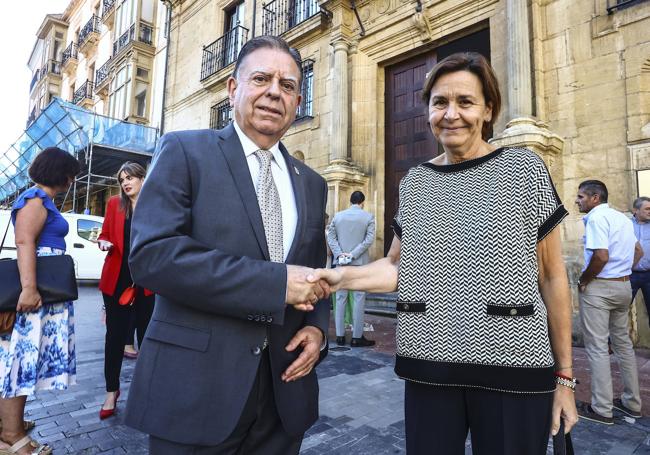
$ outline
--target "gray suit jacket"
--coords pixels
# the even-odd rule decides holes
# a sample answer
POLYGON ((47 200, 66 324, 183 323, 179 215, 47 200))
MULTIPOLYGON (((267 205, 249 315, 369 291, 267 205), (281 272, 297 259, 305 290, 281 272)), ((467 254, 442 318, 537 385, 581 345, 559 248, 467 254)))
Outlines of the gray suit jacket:
MULTIPOLYGON (((156 293, 156 304, 137 363, 127 405, 126 423, 146 433, 180 443, 198 445, 216 445, 230 435, 238 421, 253 384, 261 357, 260 349, 268 332, 274 394, 280 417, 288 434, 299 435, 305 432, 318 417, 318 386, 315 371, 295 382, 285 383, 280 380, 282 372, 299 356, 300 348, 291 354, 284 349, 288 342, 301 327, 312 324, 327 333, 329 318, 329 301, 319 302, 313 312, 305 313, 286 306, 286 265, 270 262, 262 220, 252 179, 240 141, 232 125, 220 131, 203 130, 168 133, 161 138, 153 165, 140 194, 132 225, 132 246, 129 261, 134 281, 156 293)), ((326 260, 324 222, 327 187, 321 176, 294 159, 280 146, 291 176, 298 214, 295 236, 286 263, 322 268, 326 260)))
POLYGON ((343 211, 336 213, 329 227, 327 238, 328 244, 332 252, 335 262, 338 263, 338 258, 343 252, 352 253, 353 259, 349 265, 366 265, 369 261, 369 256, 368 249, 373 243, 375 236, 375 221, 373 215, 365 211, 357 205, 352 205, 351 207, 343 211))

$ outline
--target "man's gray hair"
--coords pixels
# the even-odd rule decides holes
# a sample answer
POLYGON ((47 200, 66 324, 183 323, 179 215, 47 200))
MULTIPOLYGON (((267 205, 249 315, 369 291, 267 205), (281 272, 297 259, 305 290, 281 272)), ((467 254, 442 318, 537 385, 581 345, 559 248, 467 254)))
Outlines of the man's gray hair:
POLYGON ((635 199, 635 201, 633 203, 633 208, 638 210, 639 209, 641 208, 644 202, 650 202, 650 198, 648 197, 642 196, 635 199))

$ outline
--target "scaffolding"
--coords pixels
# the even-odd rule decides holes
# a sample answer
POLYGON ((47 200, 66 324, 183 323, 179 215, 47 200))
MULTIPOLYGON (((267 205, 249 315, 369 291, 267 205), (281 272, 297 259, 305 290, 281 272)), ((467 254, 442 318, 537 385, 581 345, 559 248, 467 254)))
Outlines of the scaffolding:
POLYGON ((28 169, 32 161, 40 151, 48 147, 58 147, 69 152, 79 160, 82 169, 67 194, 57 201, 62 208, 70 196, 72 200, 71 211, 78 212, 77 202, 80 195, 84 200, 84 212, 88 213, 91 193, 116 185, 115 174, 124 161, 136 161, 146 166, 152 157, 159 134, 157 129, 100 115, 58 98, 54 98, 50 103, 6 152, 0 159, 0 208, 9 208, 18 195, 32 184, 28 175, 28 169))

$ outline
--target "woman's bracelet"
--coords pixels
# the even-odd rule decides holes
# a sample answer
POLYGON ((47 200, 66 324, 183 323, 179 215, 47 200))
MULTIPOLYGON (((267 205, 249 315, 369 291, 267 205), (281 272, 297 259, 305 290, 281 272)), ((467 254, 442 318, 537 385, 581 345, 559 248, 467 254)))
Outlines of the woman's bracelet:
POLYGON ((569 388, 574 392, 575 392, 577 383, 578 383, 577 379, 566 376, 556 372, 555 375, 555 380, 557 384, 562 385, 569 388))
POLYGON ((567 365, 569 366, 560 367, 556 368, 556 372, 564 370, 572 369, 572 365, 567 365))

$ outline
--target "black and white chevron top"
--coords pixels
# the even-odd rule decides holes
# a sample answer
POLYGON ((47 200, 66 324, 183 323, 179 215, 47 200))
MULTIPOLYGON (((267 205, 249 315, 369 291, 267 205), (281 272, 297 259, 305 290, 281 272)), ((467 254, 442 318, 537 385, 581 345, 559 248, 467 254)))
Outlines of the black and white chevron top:
POLYGON ((402 240, 398 284, 398 316, 396 373, 404 379, 438 385, 475 387, 512 392, 534 393, 554 391, 554 363, 547 326, 547 312, 539 291, 536 246, 567 214, 555 190, 552 180, 542 159, 528 149, 502 148, 476 159, 444 166, 425 163, 411 169, 401 182, 399 192, 399 211, 393 223, 394 232, 402 240))

